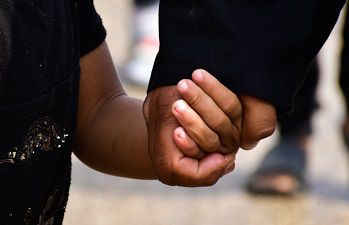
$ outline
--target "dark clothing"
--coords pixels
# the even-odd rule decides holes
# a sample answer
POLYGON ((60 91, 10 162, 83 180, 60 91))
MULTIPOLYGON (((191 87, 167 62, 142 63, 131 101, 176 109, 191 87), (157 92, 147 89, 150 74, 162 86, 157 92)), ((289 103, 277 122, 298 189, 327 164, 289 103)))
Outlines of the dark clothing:
MULTIPOLYGON (((101 43, 106 36, 100 20, 94 9, 92 0, 1 0, 0 5, 0 194, 0 225, 61 224, 68 195, 70 180, 72 142, 76 124, 79 75, 79 55, 89 52, 101 43)), ((305 72, 310 62, 326 39, 336 21, 344 0, 299 0, 286 2, 281 0, 265 2, 254 1, 198 0, 163 0, 160 5, 160 32, 161 46, 154 68, 150 85, 150 90, 158 86, 177 83, 181 78, 188 78, 195 68, 204 68, 211 72, 233 91, 261 97, 274 103, 278 108, 279 114, 288 111, 291 107, 294 93, 303 81, 305 72)))
POLYGON ((273 103, 277 107, 278 115, 290 111, 296 90, 300 88, 309 65, 329 35, 346 0, 335 0, 253 1, 239 0, 235 1, 217 0, 188 0, 184 1, 172 0, 160 1, 160 50, 155 62, 149 88, 151 90, 159 86, 176 84, 181 78, 189 78, 193 70, 199 68, 206 69, 212 73, 224 84, 234 92, 257 96, 273 103))
MULTIPOLYGON (((311 66, 305 82, 301 89, 295 97, 294 112, 293 114, 287 117, 278 118, 278 122, 280 129, 282 137, 293 136, 297 136, 305 134, 311 134, 312 130, 311 125, 311 118, 314 112, 318 108, 318 104, 316 98, 316 89, 318 84, 319 76, 319 66, 317 61, 311 66)), ((347 4, 346 9, 347 13, 346 13, 344 25, 342 33, 343 41, 343 46, 340 63, 340 71, 339 76, 340 86, 344 95, 344 99, 346 103, 347 111, 349 113, 349 12, 349 4, 347 4)))
POLYGON ((70 183, 72 140, 75 132, 78 101, 79 67, 79 57, 97 47, 105 39, 105 31, 97 14, 94 9, 92 0, 82 0, 78 1, 68 0, 2 0, 0 4, 0 150, 0 225, 26 225, 61 224, 68 196, 70 183))
POLYGON ((140 7, 144 6, 148 6, 156 3, 160 0, 134 0, 136 6, 140 7))
POLYGON ((316 91, 319 79, 319 67, 317 59, 312 65, 309 70, 307 77, 302 87, 296 95, 294 99, 294 111, 291 115, 278 118, 278 123, 280 130, 281 137, 288 137, 292 136, 295 137, 299 137, 305 135, 309 135, 312 133, 311 120, 313 114, 318 107, 318 103, 316 97, 316 91))

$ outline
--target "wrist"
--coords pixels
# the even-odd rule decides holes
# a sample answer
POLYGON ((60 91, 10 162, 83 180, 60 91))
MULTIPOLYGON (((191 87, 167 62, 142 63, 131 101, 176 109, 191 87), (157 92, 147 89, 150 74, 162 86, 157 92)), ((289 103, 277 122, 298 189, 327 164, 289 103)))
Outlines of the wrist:
POLYGON ((166 86, 157 88, 148 93, 143 105, 143 113, 146 121, 148 124, 149 118, 150 116, 157 115, 161 121, 166 118, 167 120, 170 117, 174 119, 172 115, 172 107, 173 103, 181 98, 177 91, 175 84, 170 86, 166 86))

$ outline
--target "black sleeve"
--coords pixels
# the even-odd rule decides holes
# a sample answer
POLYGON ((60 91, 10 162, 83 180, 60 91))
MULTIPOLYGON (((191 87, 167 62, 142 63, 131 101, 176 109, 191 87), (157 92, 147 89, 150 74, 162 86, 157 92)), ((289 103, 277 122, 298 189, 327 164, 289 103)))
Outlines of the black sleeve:
POLYGON ((277 107, 278 115, 290 111, 296 90, 300 87, 304 79, 308 66, 328 37, 346 0, 266 0, 262 1, 248 0, 163 0, 160 4, 160 50, 156 59, 149 86, 148 91, 160 86, 176 84, 181 78, 189 78, 193 70, 199 68, 205 69, 212 73, 224 84, 234 92, 256 96, 271 102, 277 107))
POLYGON ((80 48, 80 56, 83 56, 97 47, 105 40, 106 36, 106 31, 103 25, 100 17, 96 11, 92 0, 77 0, 78 18, 79 26, 80 48))

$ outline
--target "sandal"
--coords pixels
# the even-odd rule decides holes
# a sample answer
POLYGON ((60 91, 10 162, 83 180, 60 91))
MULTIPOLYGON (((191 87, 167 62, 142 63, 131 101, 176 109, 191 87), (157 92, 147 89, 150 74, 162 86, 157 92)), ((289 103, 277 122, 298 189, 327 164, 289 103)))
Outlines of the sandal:
POLYGON ((267 153, 267 154, 263 159, 258 168, 253 174, 246 185, 247 190, 251 193, 256 194, 283 195, 293 195, 299 192, 304 188, 306 167, 306 152, 299 143, 299 138, 287 137, 282 139, 280 143, 267 153))

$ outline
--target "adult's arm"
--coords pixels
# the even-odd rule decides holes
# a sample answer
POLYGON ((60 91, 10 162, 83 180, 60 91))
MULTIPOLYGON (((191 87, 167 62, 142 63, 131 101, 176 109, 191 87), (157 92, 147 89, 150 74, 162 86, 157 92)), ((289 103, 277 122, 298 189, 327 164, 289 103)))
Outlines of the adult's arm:
POLYGON ((165 183, 172 184, 181 183, 180 172, 169 163, 163 160, 161 156, 176 148, 173 144, 166 149, 160 148, 162 142, 166 141, 163 133, 174 129, 176 125, 169 111, 169 105, 181 97, 173 93, 174 84, 181 79, 190 77, 191 71, 198 68, 206 69, 231 90, 239 95, 243 110, 240 146, 245 149, 251 149, 262 139, 272 134, 275 128, 276 114, 281 115, 289 112, 292 108, 293 97, 305 78, 308 66, 329 35, 346 0, 273 0, 263 1, 241 0, 232 1, 222 0, 162 0, 160 4, 160 50, 156 58, 148 90, 148 96, 144 105, 144 112, 147 122, 149 137, 149 151, 155 169, 160 175, 159 179, 165 183), (169 177, 165 174, 169 171, 176 176, 169 177), (158 121, 162 121, 162 125, 154 126, 158 121))
POLYGON ((155 63, 149 87, 149 92, 160 86, 173 85, 183 78, 188 78, 193 70, 197 68, 203 68, 215 75, 217 79, 236 93, 258 97, 275 105, 279 116, 291 110, 293 98, 297 89, 302 85, 309 64, 325 42, 337 20, 340 11, 345 2, 344 0, 271 0, 265 1, 239 0, 235 1, 219 0, 166 0, 160 2, 160 50, 155 63))

